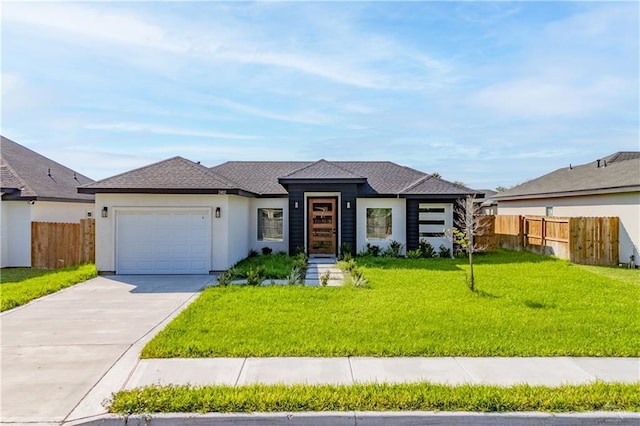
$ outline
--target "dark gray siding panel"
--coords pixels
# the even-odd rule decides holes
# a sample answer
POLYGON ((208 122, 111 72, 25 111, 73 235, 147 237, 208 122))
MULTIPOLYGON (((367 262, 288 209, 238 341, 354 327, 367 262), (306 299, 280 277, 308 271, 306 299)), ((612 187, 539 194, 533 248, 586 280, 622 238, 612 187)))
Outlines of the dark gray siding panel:
POLYGON ((420 200, 414 199, 406 199, 406 238, 407 250, 414 250, 418 248, 419 238, 419 212, 418 212, 420 200))
POLYGON ((354 184, 288 184, 289 198, 289 248, 290 254, 293 254, 298 247, 304 247, 305 235, 306 231, 305 226, 305 211, 304 192, 339 192, 341 195, 340 205, 341 219, 340 241, 338 241, 338 246, 342 243, 347 243, 351 246, 353 254, 355 254, 356 244, 356 211, 357 189, 358 185, 354 184), (348 202, 352 205, 350 209, 345 208, 348 202), (296 200, 298 203, 298 209, 294 208, 296 200))
MULTIPOLYGON (((414 250, 418 248, 419 238, 419 203, 453 203, 455 205, 457 198, 432 198, 434 199, 426 198, 408 198, 406 202, 406 232, 407 250, 414 250)), ((455 223, 456 215, 454 211, 454 225, 455 223)))

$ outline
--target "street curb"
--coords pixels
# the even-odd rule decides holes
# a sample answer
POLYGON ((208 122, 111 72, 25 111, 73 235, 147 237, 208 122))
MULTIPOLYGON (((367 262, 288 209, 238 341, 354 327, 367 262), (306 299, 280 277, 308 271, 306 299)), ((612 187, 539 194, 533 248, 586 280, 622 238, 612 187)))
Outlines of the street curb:
POLYGON ((551 426, 562 425, 580 426, 585 425, 638 425, 640 421, 640 412, 594 412, 572 413, 517 412, 501 413, 455 412, 431 412, 425 411, 403 412, 350 412, 295 412, 259 413, 209 413, 205 414, 189 413, 162 413, 124 417, 115 415, 105 415, 94 418, 65 423, 65 425, 102 426, 166 426, 178 424, 195 426, 208 425, 291 425, 300 426, 347 425, 351 426, 368 425, 384 425, 388 424, 414 426, 418 424, 441 425, 502 425, 529 426, 542 424, 551 426))

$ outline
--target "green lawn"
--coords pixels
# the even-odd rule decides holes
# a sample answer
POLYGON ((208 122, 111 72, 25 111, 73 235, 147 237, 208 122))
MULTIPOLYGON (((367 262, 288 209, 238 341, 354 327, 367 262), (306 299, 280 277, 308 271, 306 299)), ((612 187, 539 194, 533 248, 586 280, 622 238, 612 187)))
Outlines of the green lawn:
POLYGON ((0 274, 0 301, 1 299, 0 311, 4 311, 24 304, 32 300, 60 290, 64 288, 97 276, 96 267, 92 264, 83 265, 50 271, 38 269, 24 268, 1 269, 0 274))
POLYGON ((604 411, 640 411, 640 384, 612 384, 600 383, 555 387, 533 386, 523 385, 508 387, 477 385, 451 386, 418 383, 414 384, 363 384, 347 386, 273 385, 187 387, 183 386, 169 387, 154 386, 119 392, 113 396, 109 409, 112 413, 127 415, 138 413, 173 412, 252 412, 345 411, 395 411, 406 410, 500 412, 527 411, 560 412, 604 411))
POLYGON ((264 269, 263 278, 268 279, 284 279, 288 277, 295 262, 295 258, 294 258, 282 253, 275 253, 277 254, 261 255, 247 258, 237 263, 234 267, 239 276, 237 277, 246 278, 248 270, 260 267, 264 269))
POLYGON ((142 357, 349 356, 640 356, 640 285, 591 272, 567 262, 524 252, 500 252, 476 256, 477 293, 470 292, 465 283, 468 266, 465 259, 418 259, 362 258, 357 261, 369 282, 367 289, 286 286, 209 288, 143 349, 142 357))

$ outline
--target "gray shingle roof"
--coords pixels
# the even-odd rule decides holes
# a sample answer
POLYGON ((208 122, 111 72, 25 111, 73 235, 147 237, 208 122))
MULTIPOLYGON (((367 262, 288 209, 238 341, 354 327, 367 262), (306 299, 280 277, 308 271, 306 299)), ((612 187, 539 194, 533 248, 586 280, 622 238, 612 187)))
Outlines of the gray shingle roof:
POLYGON ((441 195, 445 194, 460 195, 474 194, 476 191, 461 185, 455 184, 433 176, 427 175, 401 192, 404 194, 410 195, 427 194, 436 194, 441 195))
POLYGON ((278 178, 298 170, 311 164, 311 162, 270 162, 248 161, 231 161, 211 168, 212 171, 230 180, 235 182, 244 189, 257 194, 266 195, 287 195, 285 188, 278 182, 278 178))
POLYGON ((617 152, 600 161, 601 168, 597 166, 597 162, 592 162, 582 165, 562 168, 538 178, 529 181, 503 192, 496 194, 493 198, 499 201, 521 198, 531 198, 537 196, 560 196, 575 193, 579 194, 605 192, 624 192, 640 190, 640 152, 617 152))
POLYGON ((217 174, 208 168, 181 157, 174 157, 169 159, 111 177, 85 186, 79 189, 83 192, 93 193, 98 192, 133 192, 148 191, 152 192, 171 191, 212 191, 241 189, 239 185, 217 174))
POLYGON ((355 179, 357 180, 366 179, 365 177, 354 173, 341 167, 336 162, 329 162, 323 159, 322 159, 314 163, 312 163, 293 172, 280 177, 280 179, 294 180, 319 179, 333 179, 331 180, 343 179, 350 180, 355 179))
POLYGON ((241 185, 245 190, 263 195, 287 195, 286 189, 278 183, 278 178, 303 180, 314 179, 366 179, 367 181, 360 195, 389 195, 406 194, 411 195, 435 193, 440 194, 463 194, 474 192, 467 188, 463 188, 441 179, 436 179, 428 185, 424 185, 412 189, 413 185, 420 184, 422 179, 431 176, 422 172, 387 161, 368 161, 364 162, 332 161, 321 160, 316 162, 245 162, 241 161, 229 162, 213 167, 211 170, 241 185))
POLYGON ((0 136, 0 177, 3 196, 2 200, 50 200, 61 201, 90 202, 94 201, 94 196, 89 194, 80 194, 76 191, 79 186, 91 183, 93 180, 29 149, 9 139, 0 136))

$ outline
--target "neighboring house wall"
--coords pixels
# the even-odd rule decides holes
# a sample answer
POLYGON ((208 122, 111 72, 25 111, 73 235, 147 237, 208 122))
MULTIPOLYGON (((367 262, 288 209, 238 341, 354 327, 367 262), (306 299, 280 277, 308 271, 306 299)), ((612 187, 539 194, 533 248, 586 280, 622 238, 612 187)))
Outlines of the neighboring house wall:
POLYGON ((88 217, 88 212, 91 212, 93 218, 94 206, 93 202, 89 203, 57 202, 43 201, 36 201, 31 207, 31 221, 38 222, 79 223, 80 220, 88 217))
POLYGON ((27 267, 31 266, 31 224, 30 203, 23 201, 2 201, 0 204, 1 216, 1 231, 2 263, 1 267, 27 267))
POLYGON ((179 208, 196 208, 203 207, 211 209, 211 271, 224 270, 231 266, 230 262, 237 258, 242 251, 245 258, 248 247, 246 240, 246 228, 241 232, 238 244, 229 242, 232 234, 243 227, 239 222, 247 223, 247 207, 242 206, 242 202, 230 201, 231 196, 223 195, 209 195, 117 194, 96 194, 96 209, 98 213, 96 219, 96 265, 99 272, 112 272, 116 270, 116 240, 117 236, 116 227, 118 211, 123 211, 148 208, 160 208, 169 210, 179 208), (103 218, 100 213, 103 207, 107 207, 109 212, 107 218, 103 218), (220 218, 215 218, 215 210, 218 206, 221 210, 220 218), (245 215, 244 219, 235 220, 234 216, 245 215))
POLYGON ((250 248, 259 252, 261 251, 263 247, 268 247, 272 249, 274 253, 281 252, 288 252, 289 248, 289 207, 287 198, 255 198, 250 200, 249 227, 248 243, 250 248), (283 211, 283 241, 278 242, 274 241, 258 241, 258 208, 281 208, 283 211))
POLYGON ((2 254, 1 267, 31 267, 31 222, 49 222, 78 223, 82 219, 87 217, 87 212, 94 212, 94 203, 51 202, 47 201, 35 201, 33 205, 26 201, 1 201, 1 240, 2 254))
POLYGON ((640 192, 611 194, 557 198, 549 198, 529 200, 499 201, 499 215, 536 215, 545 216, 547 207, 553 207, 553 216, 562 217, 604 217, 617 216, 620 220, 619 230, 620 252, 620 262, 627 263, 631 254, 635 256, 637 264, 640 257, 639 249, 640 245, 640 192))
POLYGON ((390 242, 395 240, 406 246, 406 200, 395 198, 390 199, 380 198, 358 198, 357 203, 357 252, 365 250, 367 243, 379 246, 384 250, 388 247, 390 242), (385 240, 371 239, 367 238, 367 208, 391 208, 392 231, 392 235, 385 240))

